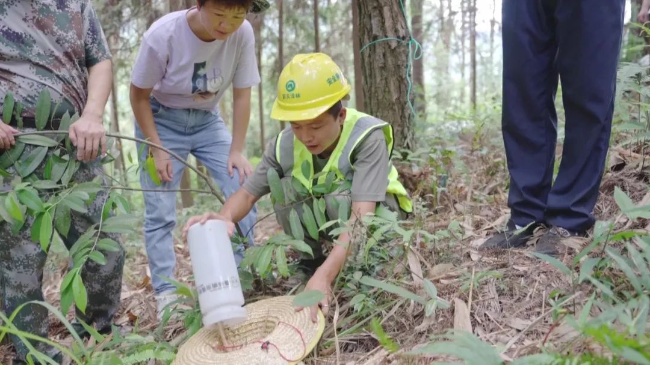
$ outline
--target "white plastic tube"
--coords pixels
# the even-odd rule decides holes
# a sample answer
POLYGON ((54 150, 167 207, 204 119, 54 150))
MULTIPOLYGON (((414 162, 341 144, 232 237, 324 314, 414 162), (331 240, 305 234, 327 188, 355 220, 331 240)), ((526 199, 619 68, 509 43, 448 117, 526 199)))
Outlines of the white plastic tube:
POLYGON ((226 223, 219 220, 209 220, 203 226, 199 223, 192 225, 188 232, 188 240, 189 248, 204 326, 208 326, 219 323, 231 326, 244 321, 247 315, 244 306, 244 299, 230 239, 228 236, 226 223))

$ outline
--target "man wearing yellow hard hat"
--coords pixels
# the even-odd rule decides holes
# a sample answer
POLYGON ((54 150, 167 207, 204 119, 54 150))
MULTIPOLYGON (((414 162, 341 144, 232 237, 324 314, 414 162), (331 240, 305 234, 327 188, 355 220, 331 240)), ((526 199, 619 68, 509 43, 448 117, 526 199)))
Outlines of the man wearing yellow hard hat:
MULTIPOLYGON (((329 56, 321 53, 297 54, 281 73, 278 85, 278 93, 270 118, 291 123, 266 148, 262 160, 253 174, 239 190, 228 199, 219 213, 210 212, 190 219, 185 227, 185 232, 195 223, 215 219, 237 222, 245 216, 259 199, 271 191, 267 176, 269 169, 274 169, 279 176, 286 194, 295 196, 293 208, 302 216, 302 204, 313 205, 311 199, 328 182, 339 182, 335 191, 327 191, 324 195, 327 221, 339 219, 340 202, 347 201, 348 227, 352 227, 359 217, 375 212, 379 204, 398 213, 411 213, 412 204, 404 188, 397 179, 397 172, 390 160, 393 143, 391 124, 342 105, 342 100, 347 97, 351 87, 339 68, 329 56)), ((305 234, 305 242, 310 245, 314 254, 313 258, 300 260, 299 267, 311 277, 304 290, 320 290, 326 295, 319 305, 327 315, 332 284, 345 262, 348 252, 349 234, 346 230, 337 237, 331 237, 324 233, 316 240, 305 234), (328 256, 323 256, 322 243, 326 240, 337 241, 328 256)), ((276 203, 274 207, 278 221, 287 233, 291 232, 289 213, 292 207, 276 203)), ((317 306, 311 307, 312 319, 316 320, 317 306)))

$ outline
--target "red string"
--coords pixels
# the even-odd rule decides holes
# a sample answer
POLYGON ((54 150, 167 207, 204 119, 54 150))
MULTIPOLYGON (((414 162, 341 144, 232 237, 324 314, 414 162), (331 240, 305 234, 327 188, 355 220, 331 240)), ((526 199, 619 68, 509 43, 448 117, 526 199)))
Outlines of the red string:
MULTIPOLYGON (((302 342, 303 347, 303 351, 301 355, 298 359, 290 359, 285 356, 277 345, 269 341, 265 341, 259 340, 251 343, 256 344, 261 344, 262 349, 268 352, 268 346, 275 348, 279 355, 282 359, 288 362, 296 362, 303 358, 306 354, 307 349, 307 345, 303 335, 301 331, 296 327, 286 322, 282 321, 278 321, 278 324, 284 324, 290 327, 298 333, 302 342)), ((221 350, 227 350, 240 349, 248 344, 243 345, 225 346, 222 345, 215 348, 221 350)))

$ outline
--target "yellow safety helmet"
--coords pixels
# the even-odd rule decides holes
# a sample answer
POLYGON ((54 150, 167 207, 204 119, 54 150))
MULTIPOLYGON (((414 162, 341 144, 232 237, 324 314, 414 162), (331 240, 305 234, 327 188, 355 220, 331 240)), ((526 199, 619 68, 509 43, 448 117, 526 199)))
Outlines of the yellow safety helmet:
POLYGON ((349 92, 351 87, 338 66, 328 55, 321 53, 312 53, 310 54, 298 54, 287 64, 280 75, 277 87, 277 96, 271 112, 271 118, 282 121, 300 121, 313 119, 326 111, 337 102, 344 98, 349 92))

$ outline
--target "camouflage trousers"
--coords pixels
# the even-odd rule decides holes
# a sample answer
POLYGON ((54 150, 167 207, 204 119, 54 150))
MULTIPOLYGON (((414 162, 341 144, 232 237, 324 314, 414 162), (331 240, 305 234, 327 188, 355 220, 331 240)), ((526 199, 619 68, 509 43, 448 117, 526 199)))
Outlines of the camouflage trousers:
MULTIPOLYGON (((297 202, 290 203, 285 205, 275 204, 274 209, 276 220, 286 234, 291 235, 290 213, 292 209, 295 209, 299 217, 303 218, 303 203, 307 205, 310 209, 314 209, 313 197, 301 197, 301 194, 295 189, 292 181, 293 177, 286 177, 281 180, 285 194, 285 198, 292 196, 296 197, 297 202)), ((324 213, 326 221, 339 219, 339 206, 344 203, 348 208, 347 215, 350 216, 352 202, 350 189, 339 189, 322 197, 325 202, 325 211, 324 213)), ((322 231, 319 230, 319 236, 316 240, 307 233, 307 229, 301 218, 304 234, 304 242, 312 248, 313 255, 313 259, 322 259, 324 255, 322 246, 323 242, 333 242, 339 237, 334 237, 329 233, 338 227, 337 223, 322 231)), ((378 205, 382 205, 392 211, 397 212, 402 216, 403 212, 394 196, 388 194, 385 201, 378 203, 378 205)), ((303 259, 312 259, 307 255, 303 255, 303 259)), ((355 250, 359 248, 355 246, 355 250)))
MULTIPOLYGON (((30 216, 17 234, 13 234, 9 223, 5 222, 0 223, 0 294, 5 315, 10 316, 17 307, 29 301, 43 301, 42 285, 43 281, 43 271, 48 252, 43 251, 39 243, 32 243, 30 233, 34 219, 30 216)), ((87 291, 88 302, 85 314, 77 310, 76 314, 78 318, 102 331, 110 330, 112 319, 119 307, 125 251, 121 248, 116 252, 102 251, 108 263, 101 265, 88 259, 80 272, 87 291)), ((108 196, 108 190, 97 192, 95 199, 87 207, 88 213, 71 212, 71 224, 67 237, 60 237, 69 250, 80 236, 100 220, 104 203, 108 196)), ((20 330, 47 339, 49 326, 47 308, 37 304, 29 304, 20 311, 12 323, 20 330)), ((102 165, 98 162, 81 163, 80 167, 70 180, 79 183, 90 181, 101 174, 102 165)), ((11 336, 19 362, 24 360, 29 351, 26 345, 16 336, 11 336)), ((49 355, 56 355, 56 349, 37 341, 31 341, 37 350, 49 355)), ((34 173, 40 178, 43 172, 45 163, 51 154, 50 150, 47 157, 34 173)), ((5 178, 2 184, 2 191, 11 191, 10 178, 5 178)), ((103 234, 99 236, 108 237, 120 243, 119 235, 103 234)), ((29 153, 35 146, 27 145, 23 153, 29 153)), ((15 170, 11 168, 7 170, 14 175, 15 170)), ((48 198, 42 197, 44 201, 48 198)))

